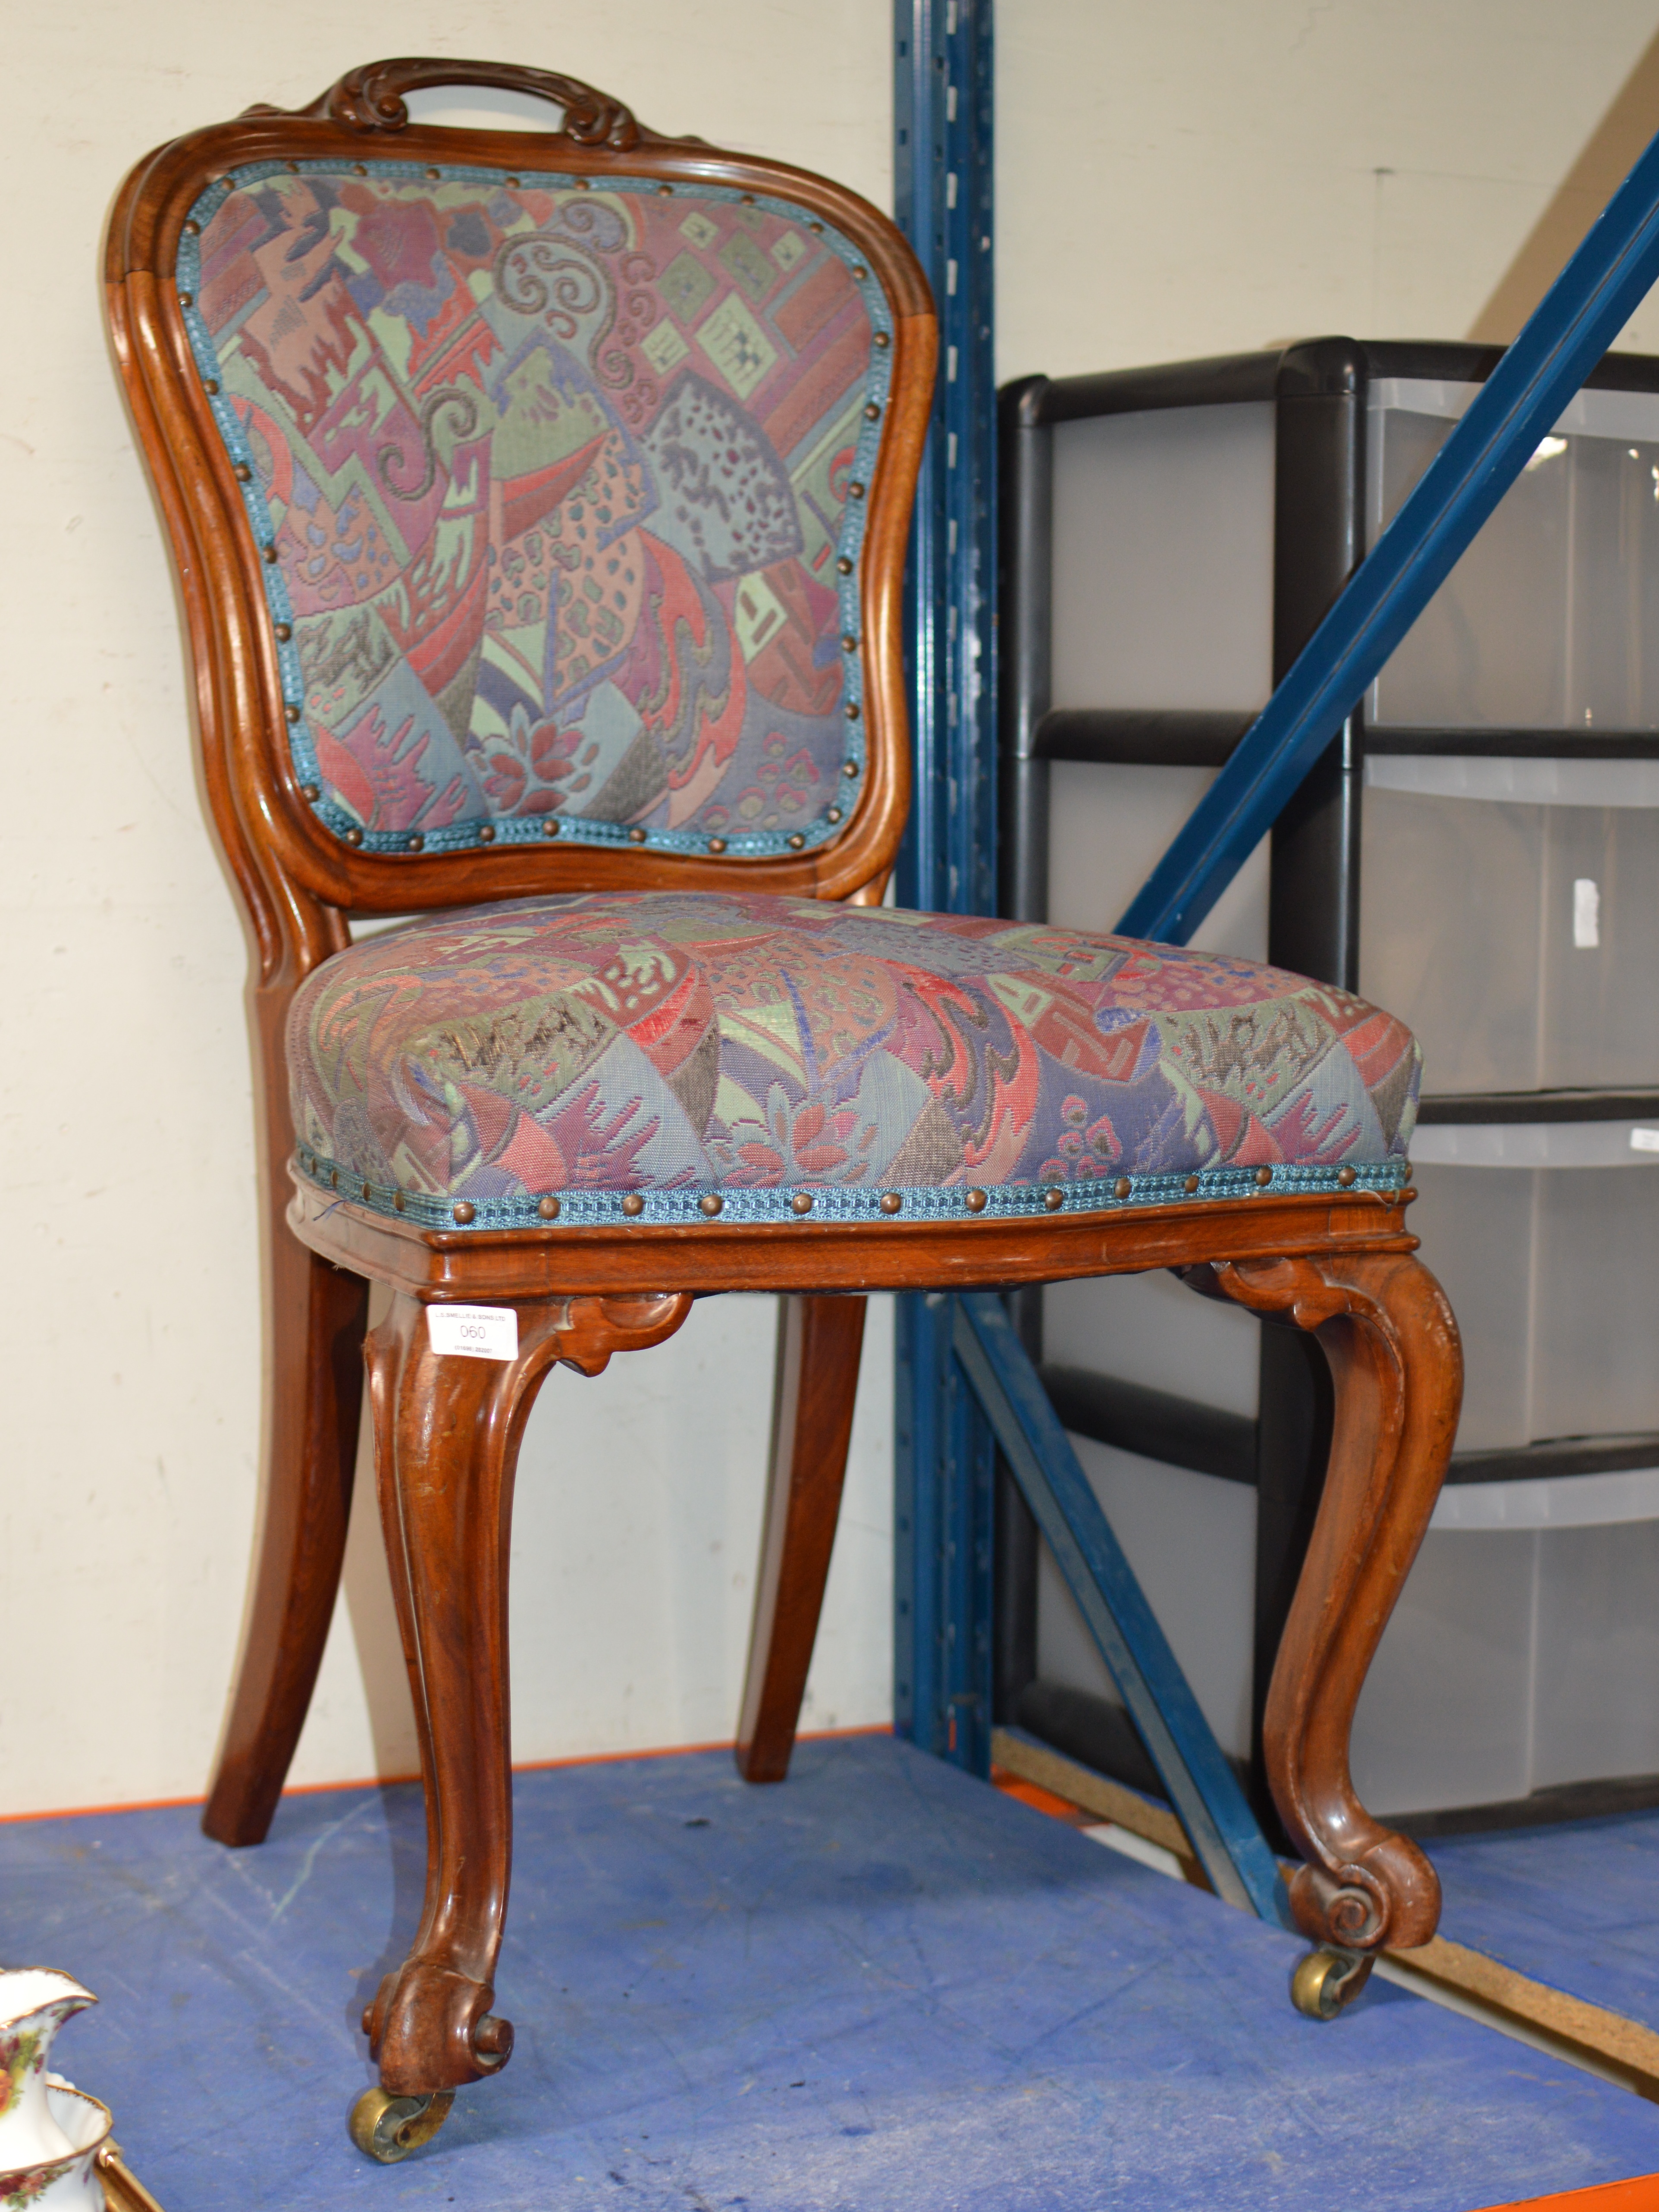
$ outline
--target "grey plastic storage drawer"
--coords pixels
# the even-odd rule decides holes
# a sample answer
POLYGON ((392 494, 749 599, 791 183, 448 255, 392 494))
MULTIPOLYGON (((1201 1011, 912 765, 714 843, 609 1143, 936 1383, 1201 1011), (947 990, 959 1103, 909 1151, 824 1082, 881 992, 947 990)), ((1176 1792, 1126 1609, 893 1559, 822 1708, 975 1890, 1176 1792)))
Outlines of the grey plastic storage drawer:
POLYGON ((1422 1240, 1421 1256, 1444 1286, 1463 1333, 1467 1383, 1456 1449, 1463 1451, 1512 1447, 1547 1439, 1659 1431, 1659 1128, 1623 1122, 1425 1126, 1413 1140, 1413 1178, 1420 1194, 1409 1223, 1422 1240))
POLYGON ((1264 704, 1271 690, 1274 410, 1271 403, 1170 409, 1062 422, 1054 428, 1050 652, 1054 708, 1249 708, 1264 704))
MULTIPOLYGON (((1520 477, 1372 685, 1365 707, 1370 728, 1408 727, 1649 731, 1659 726, 1659 395, 1601 389, 1581 392, 1542 441, 1520 477)), ((1479 388, 1473 384, 1385 378, 1372 382, 1368 392, 1368 538, 1372 544, 1445 441, 1479 388)))
POLYGON ((1362 874, 1361 992, 1409 1023, 1425 1050, 1426 1094, 1659 1085, 1659 761, 1542 760, 1373 754, 1367 758, 1362 874))
MULTIPOLYGON (((1370 729, 1655 731, 1659 719, 1659 393, 1595 388, 1576 398, 1370 690, 1364 707, 1370 729)), ((1272 402, 1164 407, 1054 424, 1050 683, 1054 708, 1244 709, 1264 703, 1271 686, 1275 418, 1272 402)), ((1373 544, 1479 390, 1472 382, 1380 376, 1367 386, 1366 542, 1373 544)))

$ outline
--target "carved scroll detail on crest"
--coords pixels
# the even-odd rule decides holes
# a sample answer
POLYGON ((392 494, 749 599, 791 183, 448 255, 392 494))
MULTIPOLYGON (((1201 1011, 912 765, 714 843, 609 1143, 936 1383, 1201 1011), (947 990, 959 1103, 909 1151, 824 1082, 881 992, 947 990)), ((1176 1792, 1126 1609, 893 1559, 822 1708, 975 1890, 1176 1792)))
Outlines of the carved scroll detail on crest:
POLYGON ((474 86, 520 92, 549 100, 562 109, 561 134, 579 144, 624 151, 658 134, 643 131, 630 111, 613 97, 565 75, 502 64, 405 58, 378 62, 352 70, 302 112, 384 134, 403 131, 410 121, 404 94, 412 90, 441 85, 474 86))

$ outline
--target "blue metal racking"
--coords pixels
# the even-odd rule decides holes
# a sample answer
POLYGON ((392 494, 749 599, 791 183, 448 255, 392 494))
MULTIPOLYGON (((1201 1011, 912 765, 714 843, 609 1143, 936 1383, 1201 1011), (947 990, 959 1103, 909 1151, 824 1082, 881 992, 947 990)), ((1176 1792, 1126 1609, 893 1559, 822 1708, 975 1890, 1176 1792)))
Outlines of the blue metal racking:
MULTIPOLYGON (((993 914, 995 892, 994 698, 995 497, 993 180, 994 56, 992 0, 894 0, 895 198, 896 218, 927 272, 941 315, 940 372, 919 489, 905 603, 916 788, 896 879, 900 904, 939 912, 993 914)), ((898 1300, 895 1620, 896 1723, 921 1746, 981 1775, 988 1770, 991 1718, 991 1565, 994 1456, 991 1432, 952 1358, 950 1303, 941 1295, 909 1294, 898 1300)))

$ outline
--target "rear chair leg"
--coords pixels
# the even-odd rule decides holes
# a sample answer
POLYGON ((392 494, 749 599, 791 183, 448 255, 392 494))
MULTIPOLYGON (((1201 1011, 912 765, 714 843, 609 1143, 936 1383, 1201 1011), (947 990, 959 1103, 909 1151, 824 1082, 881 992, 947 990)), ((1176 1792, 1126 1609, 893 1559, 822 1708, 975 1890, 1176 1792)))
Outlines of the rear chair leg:
POLYGON ((749 1659, 735 1753, 740 1772, 750 1783, 781 1782, 787 1772, 828 1577, 848 1458, 866 1307, 865 1297, 791 1296, 781 1300, 771 1459, 749 1659))
POLYGON ((266 970, 251 994, 264 1237, 265 1383, 264 1480, 250 1598, 226 1724, 202 1821, 206 1834, 233 1847, 257 1844, 268 1832, 306 1717, 334 1613, 352 1500, 363 1389, 362 1347, 368 1315, 368 1284, 306 1249, 292 1234, 286 1218, 294 1134, 289 1113, 283 1036, 296 975, 349 941, 343 920, 302 901, 288 915, 299 934, 284 965, 266 970))
POLYGON ((250 1605, 225 1733, 202 1823, 208 1836, 234 1847, 258 1844, 266 1835, 304 1723, 334 1612, 349 1516, 362 1394, 362 1347, 369 1285, 303 1249, 278 1218, 271 1226, 268 1323, 271 1332, 265 1482, 250 1605))

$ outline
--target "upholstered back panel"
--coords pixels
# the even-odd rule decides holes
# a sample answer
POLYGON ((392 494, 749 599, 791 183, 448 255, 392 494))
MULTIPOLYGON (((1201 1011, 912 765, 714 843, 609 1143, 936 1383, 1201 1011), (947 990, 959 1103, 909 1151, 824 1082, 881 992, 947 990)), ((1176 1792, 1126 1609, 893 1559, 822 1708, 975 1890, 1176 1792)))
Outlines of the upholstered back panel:
POLYGON ((419 166, 404 160, 253 161, 214 181, 191 208, 176 273, 189 338, 262 550, 296 778, 319 823, 356 848, 392 854, 548 838, 757 858, 811 848, 834 836, 857 802, 865 763, 860 691, 859 574, 865 505, 887 399, 893 319, 878 284, 848 239, 788 200, 718 185, 419 166))

